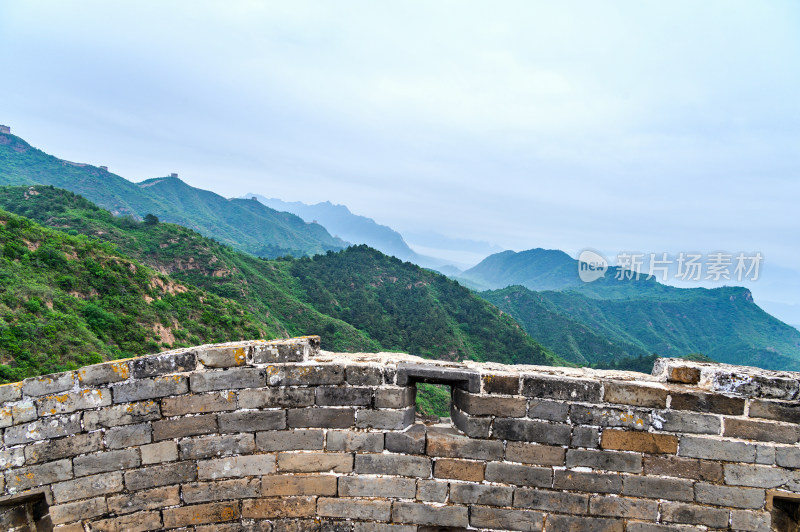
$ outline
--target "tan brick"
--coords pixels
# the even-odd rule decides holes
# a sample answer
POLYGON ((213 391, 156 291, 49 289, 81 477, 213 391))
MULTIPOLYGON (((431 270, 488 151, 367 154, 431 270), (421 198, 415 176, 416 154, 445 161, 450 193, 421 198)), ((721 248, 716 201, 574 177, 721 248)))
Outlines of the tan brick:
POLYGON ((794 444, 800 440, 800 426, 793 424, 783 424, 760 421, 726 418, 723 435, 727 437, 782 443, 794 444))
POLYGON ((149 510, 157 510, 162 508, 180 504, 180 496, 178 486, 170 486, 138 491, 109 497, 108 500, 108 511, 118 514, 124 514, 149 510))
POLYGON ((161 400, 161 408, 163 416, 180 416, 188 414, 206 413, 232 410, 236 410, 236 393, 232 391, 225 391, 206 394, 190 394, 181 396, 165 398, 161 400))
POLYGON ((213 523, 219 523, 241 518, 238 506, 238 502, 216 502, 212 503, 187 506, 176 508, 163 509, 163 524, 165 528, 174 528, 193 525, 213 523))
POLYGON ((638 383, 611 381, 604 384, 604 402, 636 406, 658 408, 665 408, 668 394, 668 390, 658 385, 649 386, 638 383))
POLYGON ((688 384, 698 384, 702 373, 699 368, 689 367, 672 367, 667 378, 669 382, 688 384))
POLYGON ((721 482, 723 478, 723 469, 721 464, 711 461, 670 456, 644 456, 643 461, 645 474, 650 475, 658 475, 714 482, 721 482))
POLYGON ((106 499, 102 497, 52 506, 51 505, 48 511, 53 524, 60 524, 73 522, 105 514, 107 511, 106 499))
POLYGON ((484 480, 484 463, 464 460, 442 458, 437 460, 434 465, 434 476, 438 478, 445 478, 469 481, 480 482, 484 480))
POLYGON ((284 496, 337 495, 337 477, 332 475, 315 475, 311 476, 289 475, 270 475, 262 477, 261 484, 262 493, 264 497, 284 496))
POLYGON ((146 465, 174 461, 178 459, 178 445, 173 441, 164 441, 162 442, 141 446, 140 448, 142 464, 146 465))
POLYGON ((564 465, 565 459, 565 449, 561 447, 519 442, 508 442, 505 453, 506 460, 513 462, 518 462, 536 465, 552 465, 559 466, 564 465))
POLYGON ((474 439, 460 435, 454 432, 448 432, 434 429, 430 429, 427 434, 427 455, 452 458, 465 458, 483 460, 501 460, 503 455, 503 441, 482 440, 474 439))
POLYGON ((317 512, 319 516, 349 519, 355 519, 369 521, 388 521, 390 517, 391 502, 387 501, 373 500, 355 500, 324 498, 320 498, 318 502, 317 512))
POLYGON ((252 498, 260 496, 260 481, 256 479, 247 479, 243 478, 239 479, 211 482, 204 482, 184 484, 181 489, 184 502, 188 504, 203 502, 223 501, 229 499, 235 499, 252 498))
POLYGON ((349 453, 328 453, 308 452, 292 453, 282 452, 278 454, 277 461, 279 470, 286 472, 324 472, 331 471, 341 473, 350 473, 353 469, 353 454, 349 453))
POLYGON ((311 517, 316 515, 316 505, 314 497, 281 497, 283 498, 246 500, 242 504, 242 517, 252 519, 286 518, 301 517, 311 517))
POLYGON ((634 431, 626 431, 607 429, 603 431, 601 438, 601 447, 605 449, 635 451, 652 454, 676 454, 678 447, 678 437, 673 435, 656 434, 634 431))
POLYGON ((159 512, 140 512, 92 522, 91 527, 92 532, 144 532, 161 528, 161 516, 159 512))
POLYGON ((59 504, 81 499, 89 498, 123 491, 123 478, 121 472, 117 472, 107 473, 85 477, 52 485, 54 501, 59 504))

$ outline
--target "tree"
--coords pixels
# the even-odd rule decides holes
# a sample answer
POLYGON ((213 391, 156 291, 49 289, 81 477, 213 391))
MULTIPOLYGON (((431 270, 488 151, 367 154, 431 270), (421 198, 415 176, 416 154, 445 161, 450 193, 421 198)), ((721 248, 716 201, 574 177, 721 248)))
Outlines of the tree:
POLYGON ((159 218, 155 215, 148 213, 144 218, 144 224, 148 226, 153 226, 158 224, 159 222, 159 218))

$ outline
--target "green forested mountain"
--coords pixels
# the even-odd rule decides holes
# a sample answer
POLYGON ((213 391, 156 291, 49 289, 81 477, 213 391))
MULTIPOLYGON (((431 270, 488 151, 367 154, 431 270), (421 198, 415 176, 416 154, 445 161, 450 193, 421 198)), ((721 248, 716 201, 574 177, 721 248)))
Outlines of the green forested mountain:
POLYGON ((624 299, 600 299, 569 291, 533 292, 519 285, 500 290, 485 292, 483 296, 516 318, 529 334, 561 356, 577 361, 575 353, 581 353, 588 362, 599 362, 604 358, 597 348, 599 339, 590 332, 609 341, 608 358, 656 353, 661 356, 685 356, 691 353, 701 353, 720 362, 758 366, 769 369, 800 370, 800 332, 766 313, 753 302, 749 290, 739 287, 681 289, 670 287, 665 298, 646 293, 641 296, 624 299))
POLYGON ((152 179, 136 184, 98 167, 61 160, 31 146, 19 137, 9 134, 0 134, 0 185, 22 185, 45 184, 52 185, 78 193, 116 215, 130 215, 142 220, 147 213, 156 215, 162 220, 185 226, 233 247, 258 256, 274 257, 290 254, 297 256, 341 249, 348 243, 331 236, 321 225, 306 223, 298 216, 273 210, 256 201, 248 200, 228 200, 214 193, 189 186, 177 178, 168 177, 152 179))
POLYGON ((0 206, 66 232, 113 244, 119 252, 145 264, 172 280, 237 302, 259 323, 266 336, 321 334, 324 349, 348 351, 372 351, 390 349, 439 358, 467 358, 510 362, 555 363, 560 361, 525 334, 513 319, 447 278, 364 247, 358 247, 309 259, 264 260, 234 250, 183 227, 154 220, 140 223, 125 217, 116 217, 73 193, 47 186, 0 188, 0 206))

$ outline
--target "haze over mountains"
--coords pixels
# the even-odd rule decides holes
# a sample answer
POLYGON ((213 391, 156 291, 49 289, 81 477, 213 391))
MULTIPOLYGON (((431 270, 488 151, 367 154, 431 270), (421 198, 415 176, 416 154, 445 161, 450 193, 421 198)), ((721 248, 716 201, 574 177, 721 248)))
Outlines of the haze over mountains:
MULTIPOLYGON (((680 289, 651 280, 615 281, 613 267, 602 280, 584 284, 578 277, 577 261, 562 251, 538 249, 495 253, 463 273, 416 253, 398 232, 329 202, 314 205, 261 198, 272 206, 294 210, 284 213, 251 198, 230 199, 192 187, 175 177, 159 177, 134 184, 99 167, 64 161, 40 151, 14 135, 0 133, 0 185, 25 185, 2 190, 0 207, 73 236, 83 235, 117 246, 123 257, 111 261, 135 260, 183 284, 225 299, 223 305, 244 320, 230 335, 256 331, 268 335, 321 334, 328 347, 339 350, 396 349, 438 358, 469 358, 510 362, 600 364, 660 356, 683 356, 697 352, 725 362, 753 364, 774 369, 800 369, 800 333, 758 308, 746 287, 680 289), (477 292, 470 292, 453 281, 408 262, 444 271, 477 292), (63 191, 35 186, 52 185, 76 192, 114 215, 63 191), (182 225, 138 222, 148 214, 182 225), (343 251, 350 243, 362 245, 343 251)), ((91 352, 103 357, 138 354, 137 350, 188 344, 188 339, 222 338, 190 312, 181 318, 160 319, 166 334, 153 330, 132 343, 96 332, 85 345, 107 345, 91 352)), ((39 306, 9 305, 0 325, 14 331, 27 321, 55 319, 40 307, 77 296, 61 306, 86 320, 88 302, 114 317, 119 302, 90 287, 76 295, 51 296, 40 288, 16 299, 40 302, 39 306)), ((40 287, 48 284, 47 262, 12 232, 6 235, 6 261, 35 261, 44 271, 19 269, 9 284, 23 278, 40 287)), ((444 241, 428 234, 428 244, 475 252, 489 245, 470 241, 444 241)), ((70 259, 69 244, 55 246, 54 256, 70 259)), ((36 359, 23 342, 8 350, 36 359)), ((59 361, 15 367, 52 369, 59 361)), ((60 237, 44 236, 40 240, 61 242, 60 237)))

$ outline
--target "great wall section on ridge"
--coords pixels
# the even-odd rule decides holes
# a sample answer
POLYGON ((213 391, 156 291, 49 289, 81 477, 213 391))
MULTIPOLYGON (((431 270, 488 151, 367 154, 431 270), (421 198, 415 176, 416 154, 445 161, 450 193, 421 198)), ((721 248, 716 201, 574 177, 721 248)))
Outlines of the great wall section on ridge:
POLYGON ((288 340, 244 342, 193 348, 92 366, 0 387, 2 446, 0 450, 0 527, 7 530, 114 531, 177 529, 184 531, 314 531, 388 532, 480 530, 656 532, 701 530, 796 531, 800 498, 800 393, 797 374, 660 358, 652 376, 582 369, 437 362, 399 354, 337 354, 320 351, 318 336, 288 340), (452 388, 452 427, 415 421, 414 400, 416 382, 444 383, 452 388))

